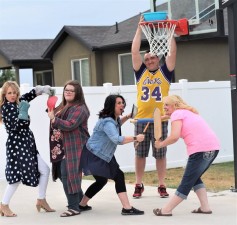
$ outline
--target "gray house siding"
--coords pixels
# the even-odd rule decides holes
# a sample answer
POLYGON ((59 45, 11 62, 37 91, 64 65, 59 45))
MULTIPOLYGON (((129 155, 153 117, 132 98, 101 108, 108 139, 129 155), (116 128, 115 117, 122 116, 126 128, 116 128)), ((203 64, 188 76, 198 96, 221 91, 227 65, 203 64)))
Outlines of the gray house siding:
POLYGON ((175 73, 175 78, 177 82, 180 79, 187 79, 192 82, 203 81, 214 80, 218 81, 229 80, 229 61, 228 44, 227 39, 207 39, 203 40, 198 40, 186 42, 178 42, 177 59, 175 73))
POLYGON ((11 67, 11 63, 10 65, 7 59, 6 61, 6 59, 3 55, 2 56, 0 52, 0 62, 1 68, 7 68, 11 67))
POLYGON ((54 74, 55 78, 55 86, 63 86, 66 81, 72 79, 71 62, 71 60, 91 57, 91 51, 90 51, 84 46, 77 42, 75 39, 68 36, 58 47, 56 51, 54 52, 53 57, 54 74))

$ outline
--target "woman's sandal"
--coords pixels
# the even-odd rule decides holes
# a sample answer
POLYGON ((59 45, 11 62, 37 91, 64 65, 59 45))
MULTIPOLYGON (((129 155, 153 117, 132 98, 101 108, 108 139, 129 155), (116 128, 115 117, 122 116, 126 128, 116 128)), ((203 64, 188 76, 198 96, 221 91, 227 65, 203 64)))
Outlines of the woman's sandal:
POLYGON ((57 210, 52 209, 47 202, 46 199, 37 199, 36 207, 39 213, 41 210, 42 209, 46 211, 44 212, 54 212, 57 210))
POLYGON ((212 211, 203 211, 199 206, 199 208, 192 211, 192 213, 206 214, 212 214, 212 211))
POLYGON ((167 214, 163 214, 162 211, 162 209, 156 208, 158 209, 153 209, 153 213, 157 216, 172 216, 172 213, 167 214))
POLYGON ((79 209, 82 211, 85 211, 92 210, 92 207, 87 205, 85 206, 83 206, 79 205, 79 209))
POLYGON ((80 214, 80 212, 70 209, 69 209, 65 211, 59 216, 62 217, 66 217, 75 216, 80 214))
POLYGON ((18 215, 14 213, 14 211, 13 213, 9 207, 9 205, 5 205, 1 203, 0 206, 0 212, 1 216, 11 217, 15 217, 18 215))

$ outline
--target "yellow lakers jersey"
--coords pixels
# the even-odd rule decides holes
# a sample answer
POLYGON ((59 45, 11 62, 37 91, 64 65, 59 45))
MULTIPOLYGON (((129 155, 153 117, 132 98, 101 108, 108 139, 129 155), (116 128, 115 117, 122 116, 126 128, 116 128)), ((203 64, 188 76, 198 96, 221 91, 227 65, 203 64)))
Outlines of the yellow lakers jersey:
POLYGON ((136 116, 136 119, 147 118, 153 118, 153 115, 154 109, 158 107, 163 115, 163 106, 162 99, 163 97, 168 95, 169 90, 170 86, 170 82, 163 74, 160 69, 153 73, 148 70, 145 68, 140 78, 137 82, 137 102, 138 112, 136 116))

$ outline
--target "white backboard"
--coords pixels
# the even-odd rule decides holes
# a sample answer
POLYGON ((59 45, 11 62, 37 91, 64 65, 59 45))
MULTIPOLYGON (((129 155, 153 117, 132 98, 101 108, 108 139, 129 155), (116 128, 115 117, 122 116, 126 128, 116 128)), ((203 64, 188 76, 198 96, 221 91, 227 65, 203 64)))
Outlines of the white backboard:
POLYGON ((190 35, 197 34, 207 33, 212 32, 217 32, 217 22, 218 22, 216 14, 216 10, 219 9, 219 0, 155 0, 157 1, 150 0, 151 7, 151 11, 152 11, 154 3, 156 11, 167 11, 169 19, 177 20, 183 18, 187 18, 189 22, 189 27, 190 35))

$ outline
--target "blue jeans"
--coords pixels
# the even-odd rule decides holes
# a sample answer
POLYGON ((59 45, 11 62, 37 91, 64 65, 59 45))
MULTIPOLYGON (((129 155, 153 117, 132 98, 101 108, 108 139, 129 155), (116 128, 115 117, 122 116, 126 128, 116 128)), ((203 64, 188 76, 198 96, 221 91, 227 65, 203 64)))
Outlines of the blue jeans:
POLYGON ((63 185, 64 191, 67 198, 68 204, 68 209, 71 209, 75 210, 79 212, 80 210, 79 208, 79 204, 83 196, 83 194, 82 190, 78 193, 70 194, 68 193, 67 178, 66 162, 64 158, 61 162, 60 167, 60 175, 59 177, 63 185))
POLYGON ((175 193, 178 196, 183 199, 187 199, 187 197, 192 188, 193 188, 195 192, 197 190, 205 187, 201 179, 201 177, 204 173, 210 166, 218 154, 220 150, 214 150, 216 151, 201 152, 195 153, 189 156, 185 171, 181 182, 175 193))

